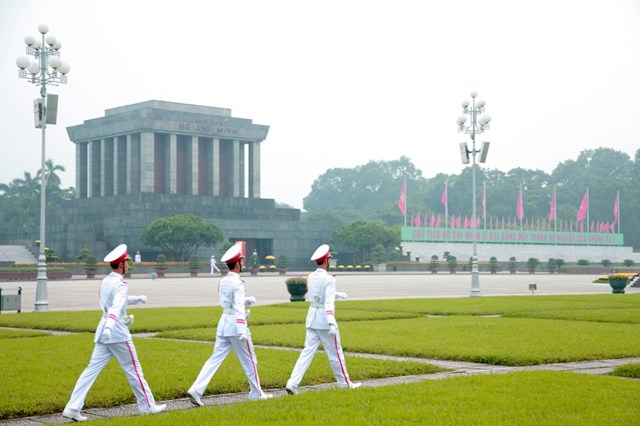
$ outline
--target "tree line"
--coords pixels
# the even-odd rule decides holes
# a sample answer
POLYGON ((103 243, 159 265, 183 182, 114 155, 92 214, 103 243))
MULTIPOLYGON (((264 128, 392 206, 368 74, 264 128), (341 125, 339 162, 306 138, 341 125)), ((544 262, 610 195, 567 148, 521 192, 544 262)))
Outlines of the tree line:
MULTIPOLYGON (((464 167, 460 174, 438 174, 428 179, 405 155, 396 160, 374 161, 352 168, 330 168, 315 180, 309 193, 304 199, 303 220, 330 222, 335 230, 330 240, 339 249, 344 248, 352 251, 360 262, 369 261, 373 253, 381 254, 380 244, 391 254, 399 244, 400 227, 404 224, 404 218, 397 206, 402 184, 406 180, 406 207, 408 215, 445 215, 441 196, 446 183, 447 189, 447 207, 449 215, 472 216, 472 167, 464 167)), ((558 220, 574 220, 585 191, 589 190, 589 208, 591 220, 611 220, 615 194, 619 191, 620 231, 625 236, 625 244, 640 250, 640 219, 636 213, 640 202, 640 149, 636 152, 633 160, 625 153, 608 148, 581 151, 576 159, 560 162, 550 174, 540 170, 514 168, 506 172, 495 169, 478 167, 476 177, 477 214, 481 211, 482 190, 486 188, 486 214, 491 217, 515 217, 518 193, 522 187, 525 216, 531 220, 548 218, 552 193, 556 191, 556 216, 558 220)), ((39 220, 41 173, 32 174, 26 171, 22 177, 0 186, 0 242, 18 238, 21 229, 38 226, 39 220)), ((58 173, 66 168, 47 159, 45 170, 47 208, 63 207, 64 202, 74 198, 74 188, 61 188, 58 173)), ((185 258, 192 250, 183 237, 170 251, 175 251, 175 257, 185 258)), ((153 241, 158 235, 167 236, 159 227, 143 236, 149 245, 162 247, 167 242, 153 241)), ((210 234, 206 240, 222 241, 218 229, 206 229, 210 234)), ((163 222, 154 225, 169 229, 163 222)))
MULTIPOLYGON (((613 209, 615 196, 619 190, 620 232, 624 234, 625 245, 640 249, 640 219, 636 213, 640 202, 640 149, 636 151, 633 161, 626 153, 607 148, 583 150, 576 159, 560 162, 550 174, 539 170, 514 168, 506 172, 477 166, 476 179, 477 216, 482 210, 482 190, 486 186, 486 215, 492 217, 515 218, 518 193, 522 187, 525 217, 529 220, 549 219, 551 196, 556 191, 556 216, 558 220, 574 221, 585 192, 589 189, 589 212, 591 221, 612 221, 614 216, 613 209)), ((439 174, 427 179, 408 157, 403 156, 396 160, 386 161, 374 161, 352 168, 331 168, 314 181, 311 191, 304 200, 305 220, 331 222, 339 228, 358 221, 369 221, 394 229, 404 224, 404 217, 397 206, 403 182, 406 178, 406 208, 409 218, 416 214, 442 215, 444 223, 443 189, 447 184, 447 205, 449 215, 472 216, 472 170, 470 166, 463 168, 460 174, 439 174)))

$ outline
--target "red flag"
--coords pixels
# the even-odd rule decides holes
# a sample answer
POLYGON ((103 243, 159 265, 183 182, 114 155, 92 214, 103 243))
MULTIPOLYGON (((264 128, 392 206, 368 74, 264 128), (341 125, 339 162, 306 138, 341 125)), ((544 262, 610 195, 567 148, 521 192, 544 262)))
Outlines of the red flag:
POLYGON ((441 201, 445 208, 445 215, 448 215, 448 201, 447 188, 447 184, 445 183, 444 189, 442 194, 441 201))
POLYGON ((594 232, 595 223, 592 220, 590 227, 590 232, 594 232))
POLYGON ((556 219, 556 192, 555 188, 552 194, 550 205, 549 220, 550 221, 556 219))
POLYGON ((585 219, 587 215, 588 203, 588 190, 586 191, 584 195, 578 211, 577 214, 576 219, 577 221, 581 221, 585 219))
POLYGON ((461 227, 461 218, 459 214, 458 217, 456 219, 456 227, 459 228, 461 227))
POLYGON ((406 181, 404 181, 402 185, 400 196, 398 203, 398 207, 401 212, 405 217, 406 215, 406 181))
POLYGON ((522 187, 520 187, 518 195, 517 204, 517 217, 521 222, 524 218, 524 210, 522 192, 522 187))
POLYGON ((465 216, 464 222, 463 224, 463 228, 468 228, 469 226, 469 219, 465 216))
POLYGON ((438 215, 436 220, 435 227, 438 227, 436 228, 440 227, 441 218, 440 215, 438 215))
POLYGON ((430 221, 429 227, 430 226, 432 229, 435 225, 435 214, 432 214, 430 221))
POLYGON ((420 225, 420 213, 418 213, 414 218, 414 219, 413 223, 415 227, 419 227, 420 225))
POLYGON ((616 197, 614 201, 613 214, 614 212, 614 219, 613 223, 616 224, 618 223, 619 207, 619 192, 617 192, 616 195, 616 197))

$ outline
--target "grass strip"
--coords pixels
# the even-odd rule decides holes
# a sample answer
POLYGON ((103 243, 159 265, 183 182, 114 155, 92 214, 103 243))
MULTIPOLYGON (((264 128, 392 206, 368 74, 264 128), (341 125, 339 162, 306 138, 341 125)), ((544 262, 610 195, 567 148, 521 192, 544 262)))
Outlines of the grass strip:
POLYGON ((613 376, 623 377, 636 379, 640 379, 640 363, 630 363, 617 367, 609 374, 613 376))
MULTIPOLYGON (((519 318, 494 318, 459 316, 450 317, 348 322, 340 324, 342 343, 346 351, 453 360, 515 366, 600 359, 632 357, 640 355, 640 337, 637 326, 630 324, 622 324, 519 318)), ((254 344, 274 346, 301 347, 304 343, 304 328, 297 325, 264 325, 251 327, 254 344)))
MULTIPOLYGON (((77 335, 54 336, 0 340, 0 365, 7 366, 0 378, 4 395, 0 400, 0 419, 37 415, 62 411, 80 374, 88 363, 93 349, 93 334, 86 333, 77 335)), ((186 391, 195 379, 205 361, 212 354, 213 346, 209 344, 157 340, 153 339, 134 339, 144 374, 156 398, 162 400, 186 397, 186 391)), ((107 407, 133 403, 135 399, 123 373, 116 361, 112 360, 98 378, 87 397, 85 407, 107 407)), ((355 380, 374 378, 433 373, 443 369, 424 363, 376 360, 347 356, 346 361, 350 375, 355 380)), ((299 355, 297 351, 256 348, 262 386, 266 389, 283 388, 299 355)), ((248 384, 235 355, 229 355, 208 387, 207 394, 218 394, 238 392, 248 392, 248 384)), ((302 385, 335 382, 326 357, 318 353, 304 378, 302 385)))
POLYGON ((43 332, 24 330, 0 329, 0 340, 5 339, 23 338, 28 337, 39 337, 49 335, 45 332, 43 332))
POLYGON ((607 376, 592 376, 561 372, 546 372, 520 372, 511 374, 458 377, 450 379, 374 388, 365 388, 349 391, 334 389, 309 392, 291 397, 283 397, 265 401, 255 401, 228 405, 167 412, 156 416, 140 416, 96 421, 96 424, 135 425, 173 425, 177 424, 212 425, 318 424, 379 425, 414 424, 477 425, 609 425, 636 424, 640 414, 640 405, 621 399, 638 393, 638 383, 607 376))

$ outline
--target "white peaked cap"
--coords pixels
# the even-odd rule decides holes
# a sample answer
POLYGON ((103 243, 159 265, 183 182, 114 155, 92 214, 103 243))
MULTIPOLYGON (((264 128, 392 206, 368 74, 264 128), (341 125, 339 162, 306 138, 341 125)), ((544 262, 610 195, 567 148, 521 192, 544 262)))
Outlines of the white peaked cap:
POLYGON ((328 258, 332 256, 331 255, 329 251, 329 246, 328 244, 324 244, 320 246, 319 246, 313 254, 310 259, 311 260, 318 262, 316 263, 321 263, 328 258))
POLYGON ((222 256, 221 261, 222 262, 231 263, 236 262, 240 259, 244 257, 242 254, 241 249, 239 245, 234 245, 228 249, 226 253, 222 256))
POLYGON ((121 244, 104 257, 104 262, 111 263, 118 263, 123 261, 128 258, 127 249, 127 244, 121 244))

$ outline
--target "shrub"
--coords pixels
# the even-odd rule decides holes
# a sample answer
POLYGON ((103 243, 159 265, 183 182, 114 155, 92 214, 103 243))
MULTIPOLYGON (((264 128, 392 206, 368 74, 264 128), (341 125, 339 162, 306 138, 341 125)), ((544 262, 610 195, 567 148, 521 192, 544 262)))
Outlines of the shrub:
POLYGON ((530 270, 535 270, 539 264, 539 260, 536 258, 532 257, 528 259, 527 264, 527 268, 530 270))
POLYGON ((156 269, 158 269, 162 270, 167 269, 166 258, 167 257, 163 254, 158 254, 156 258, 156 269))
POLYGON ((276 265, 279 269, 286 269, 288 266, 288 259, 286 255, 281 255, 277 258, 276 265))
POLYGON ((602 261, 601 259, 601 263, 604 267, 608 267, 610 266, 612 262, 608 259, 603 259, 602 261))
POLYGON ((629 259, 625 259, 623 262, 623 265, 627 267, 629 267, 634 266, 635 262, 633 260, 629 259))
POLYGON ((286 284, 307 284, 307 278, 305 277, 290 277, 292 278, 287 278, 285 281, 286 284))
POLYGON ((192 270, 198 270, 202 267, 201 266, 199 263, 197 255, 196 256, 195 254, 190 257, 189 265, 189 269, 192 270))
POLYGON ((90 253, 85 256, 85 260, 84 267, 86 271, 95 271, 98 269, 96 256, 90 253))
POLYGON ((577 261, 577 265, 582 266, 588 266, 590 262, 586 259, 580 259, 577 261))
POLYGON ((509 258, 509 262, 508 266, 510 270, 514 270, 517 268, 517 264, 516 257, 513 257, 513 256, 509 258))
POLYGON ((498 261, 496 257, 495 256, 491 256, 489 260, 489 267, 492 272, 493 272, 497 271, 498 267, 498 261))

